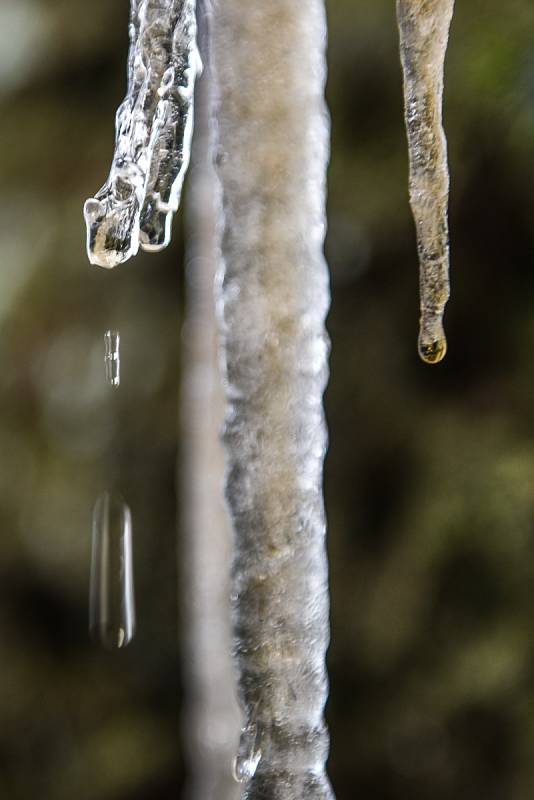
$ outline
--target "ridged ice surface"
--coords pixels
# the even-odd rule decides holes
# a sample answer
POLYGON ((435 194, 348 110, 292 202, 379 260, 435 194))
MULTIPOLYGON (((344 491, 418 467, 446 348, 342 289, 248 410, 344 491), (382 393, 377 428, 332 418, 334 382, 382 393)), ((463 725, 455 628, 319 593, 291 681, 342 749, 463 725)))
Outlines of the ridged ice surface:
POLYGON ((196 43, 195 0, 132 0, 130 23, 130 47, 128 61, 128 92, 116 115, 116 139, 114 156, 108 180, 95 196, 86 201, 84 211, 87 228, 87 252, 91 263, 110 268, 122 263, 138 252, 139 246, 146 250, 160 250, 169 244, 173 214, 178 208, 184 176, 189 162, 193 115, 193 89, 200 64, 196 43))
POLYGON ((329 633, 322 472, 327 439, 322 400, 327 374, 328 343, 323 322, 329 305, 328 271, 322 252, 325 229, 325 176, 328 157, 328 121, 324 100, 326 24, 322 0, 300 3, 286 0, 252 3, 248 0, 226 0, 214 6, 214 77, 218 94, 218 171, 223 194, 222 269, 219 300, 222 317, 227 406, 224 435, 227 452, 227 493, 235 534, 236 547, 233 571, 234 645, 239 675, 239 693, 244 715, 244 727, 234 769, 248 800, 330 800, 333 795, 325 770, 329 739, 322 716, 327 695, 325 656, 329 633))
POLYGON ((446 140, 442 124, 443 82, 444 63, 455 0, 397 0, 397 13, 400 35, 401 58, 404 75, 405 111, 409 148, 410 174, 409 182, 410 200, 416 226, 420 267, 421 316, 419 340, 419 354, 426 363, 437 363, 445 356, 447 346, 443 326, 443 313, 450 293, 449 274, 449 242, 448 217, 449 177, 446 140))

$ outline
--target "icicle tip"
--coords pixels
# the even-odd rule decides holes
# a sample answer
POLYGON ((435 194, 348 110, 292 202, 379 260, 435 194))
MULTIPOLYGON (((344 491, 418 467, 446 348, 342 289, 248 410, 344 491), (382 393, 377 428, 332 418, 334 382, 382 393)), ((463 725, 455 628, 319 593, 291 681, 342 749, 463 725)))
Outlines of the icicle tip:
POLYGON ((105 203, 98 198, 89 198, 84 204, 84 214, 87 231, 86 246, 88 259, 91 264, 110 269, 124 262, 137 253, 139 246, 139 216, 138 205, 134 202, 125 203, 115 208, 109 208, 109 203, 105 203))
POLYGON ((438 338, 428 339, 421 334, 420 335, 418 341, 418 350, 420 358, 424 363, 433 365, 442 361, 446 355, 447 349, 447 341, 444 334, 438 338))

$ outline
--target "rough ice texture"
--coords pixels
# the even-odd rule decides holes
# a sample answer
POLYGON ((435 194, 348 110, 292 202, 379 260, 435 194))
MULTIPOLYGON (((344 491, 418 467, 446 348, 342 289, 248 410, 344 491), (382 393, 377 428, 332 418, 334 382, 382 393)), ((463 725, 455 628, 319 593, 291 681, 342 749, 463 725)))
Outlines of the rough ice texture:
POLYGON ((218 169, 223 195, 222 263, 220 294, 227 403, 223 438, 227 449, 227 493, 235 534, 235 557, 233 570, 234 644, 239 676, 239 696, 246 717, 235 766, 236 777, 244 782, 244 798, 251 800, 325 800, 333 796, 325 771, 329 737, 322 717, 327 694, 325 659, 329 630, 322 473, 327 437, 321 397, 327 378, 328 340, 323 326, 329 303, 328 270, 322 253, 325 228, 325 186, 329 125, 324 100, 326 23, 322 0, 251 2, 247 0, 227 0, 216 5, 214 28, 214 75, 217 86, 218 169))
POLYGON ((209 59, 207 49, 207 18, 199 6, 199 46, 206 70, 198 85, 195 103, 195 134, 187 199, 186 316, 183 333, 181 468, 182 500, 182 531, 181 584, 183 588, 182 606, 184 613, 182 629, 186 632, 184 670, 186 684, 184 726, 189 778, 185 793, 186 800, 237 800, 240 793, 232 775, 232 762, 239 737, 240 721, 231 651, 230 570, 233 541, 230 522, 222 491, 224 479, 224 454, 219 435, 224 413, 223 386, 218 364, 218 346, 215 313, 214 282, 217 260, 216 218, 218 212, 216 182, 210 155, 209 112, 209 59))
POLYGON ((448 211, 449 177, 446 140, 442 124, 443 82, 444 63, 455 0, 397 0, 397 13, 400 36, 401 59, 404 73, 405 113, 409 147, 410 175, 409 181, 410 201, 416 226, 420 267, 421 316, 419 342, 419 352, 423 360, 429 363, 439 362, 446 353, 446 342, 443 326, 443 314, 450 292, 448 211))
POLYGON ((130 47, 128 61, 128 92, 116 115, 116 138, 114 158, 108 179, 95 197, 86 201, 84 211, 87 228, 87 251, 90 262, 110 269, 137 253, 140 244, 144 250, 161 250, 170 242, 173 212, 177 211, 185 172, 188 166, 192 126, 194 82, 200 66, 196 43, 195 0, 132 0, 130 23, 130 47))

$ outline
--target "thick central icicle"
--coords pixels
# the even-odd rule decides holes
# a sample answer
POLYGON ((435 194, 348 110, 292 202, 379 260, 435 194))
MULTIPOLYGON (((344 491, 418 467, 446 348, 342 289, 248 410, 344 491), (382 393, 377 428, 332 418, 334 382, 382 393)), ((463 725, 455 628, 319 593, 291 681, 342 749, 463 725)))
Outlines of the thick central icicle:
POLYGON ((323 0, 226 0, 216 5, 213 30, 214 74, 218 99, 218 166, 224 208, 221 245, 224 267, 220 289, 227 402, 224 438, 228 456, 227 493, 235 534, 236 547, 233 574, 235 649, 245 724, 235 764, 235 776, 246 785, 243 797, 252 800, 332 800, 332 791, 324 770, 329 741, 322 714, 327 694, 325 655, 328 639, 328 594, 322 478, 326 441, 322 396, 327 377, 328 342, 323 324, 329 304, 328 272, 322 249, 325 230, 325 176, 328 157, 328 122, 324 100, 326 25, 323 0))
POLYGON ((416 223, 420 269, 421 314, 419 342, 419 354, 426 363, 437 363, 444 357, 447 347, 443 326, 443 313, 450 293, 449 278, 449 253, 448 210, 449 178, 446 141, 442 125, 443 77, 445 56, 455 0, 397 0, 397 14, 400 34, 401 58, 404 75, 405 111, 409 148, 410 172, 410 202, 416 223))
POLYGON ((170 242, 172 215, 178 208, 184 176, 189 161, 193 114, 193 91, 200 64, 196 43, 195 0, 132 0, 130 23, 130 48, 128 62, 128 92, 116 115, 116 140, 114 157, 108 180, 95 197, 86 201, 84 211, 87 228, 87 251, 90 262, 108 268, 116 266, 137 253, 140 244, 144 250, 161 250, 170 242))

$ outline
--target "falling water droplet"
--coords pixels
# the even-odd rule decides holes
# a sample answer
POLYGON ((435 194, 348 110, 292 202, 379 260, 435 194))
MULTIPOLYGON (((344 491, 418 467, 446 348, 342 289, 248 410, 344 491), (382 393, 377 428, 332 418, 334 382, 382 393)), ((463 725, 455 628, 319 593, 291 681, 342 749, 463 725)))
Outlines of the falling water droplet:
POLYGON ((255 723, 249 723, 242 731, 237 755, 235 757, 233 769, 234 777, 237 782, 244 783, 249 781, 254 777, 262 755, 261 749, 258 745, 259 735, 259 726, 255 723))
POLYGON ((419 341, 419 354, 426 363, 435 364, 444 358, 447 348, 443 327, 443 314, 450 294, 449 275, 449 240, 448 217, 449 177, 446 140, 442 122, 443 90, 445 57, 455 0, 397 0, 397 15, 399 28, 401 60, 404 75, 405 117, 408 140, 410 172, 409 180, 410 202, 416 225, 420 270, 421 319, 419 341))
POLYGON ((132 548, 132 522, 130 509, 118 494, 105 491, 96 501, 93 512, 92 529, 92 552, 90 582, 90 613, 89 626, 92 637, 107 649, 121 649, 129 644, 135 634, 135 613, 132 548))
POLYGON ((104 334, 105 352, 105 369, 107 382, 112 386, 117 388, 120 384, 120 335, 118 331, 109 330, 104 334))

